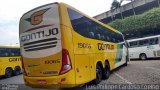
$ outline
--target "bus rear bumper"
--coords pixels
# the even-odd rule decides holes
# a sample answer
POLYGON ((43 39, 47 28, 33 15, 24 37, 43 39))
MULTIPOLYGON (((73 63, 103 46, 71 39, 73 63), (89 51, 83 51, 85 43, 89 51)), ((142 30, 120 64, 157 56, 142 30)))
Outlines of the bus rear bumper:
POLYGON ((44 77, 34 77, 24 76, 24 79, 25 85, 35 88, 66 88, 69 87, 67 88, 72 87, 78 86, 75 84, 75 79, 73 75, 72 75, 67 78, 67 76, 65 75, 58 75, 60 76, 56 76, 44 77))

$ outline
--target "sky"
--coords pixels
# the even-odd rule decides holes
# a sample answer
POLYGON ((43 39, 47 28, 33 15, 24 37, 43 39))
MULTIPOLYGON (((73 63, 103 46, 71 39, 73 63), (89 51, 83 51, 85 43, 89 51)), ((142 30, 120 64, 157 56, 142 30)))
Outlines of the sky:
POLYGON ((19 21, 22 15, 26 12, 32 9, 45 4, 56 2, 63 2, 72 6, 86 14, 92 17, 107 11, 110 10, 111 4, 113 0, 2 0, 0 4, 0 38, 0 46, 3 45, 14 45, 19 44, 19 21))

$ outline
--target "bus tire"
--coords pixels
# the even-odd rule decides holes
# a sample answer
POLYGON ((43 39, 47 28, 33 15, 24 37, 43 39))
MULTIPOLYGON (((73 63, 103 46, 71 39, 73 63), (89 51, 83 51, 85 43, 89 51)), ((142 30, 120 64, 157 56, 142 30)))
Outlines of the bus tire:
POLYGON ((108 63, 109 62, 105 62, 105 67, 103 73, 103 79, 108 79, 110 75, 110 67, 108 63))
POLYGON ((10 68, 6 68, 5 73, 5 77, 7 78, 12 77, 13 73, 13 70, 10 68))
POLYGON ((19 75, 21 72, 21 68, 18 66, 16 66, 14 70, 14 75, 19 75))
POLYGON ((142 53, 143 54, 140 54, 139 58, 142 60, 146 60, 147 58, 146 54, 142 53))
POLYGON ((96 79, 92 82, 95 84, 99 84, 101 82, 102 78, 102 72, 103 74, 102 69, 99 63, 98 65, 97 63, 96 68, 96 79))

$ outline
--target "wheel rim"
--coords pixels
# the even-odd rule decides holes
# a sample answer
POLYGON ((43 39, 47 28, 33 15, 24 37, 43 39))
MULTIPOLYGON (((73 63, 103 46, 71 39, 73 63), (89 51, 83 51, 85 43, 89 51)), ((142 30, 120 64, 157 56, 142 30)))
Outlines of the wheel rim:
POLYGON ((144 60, 146 59, 146 56, 145 55, 141 55, 141 59, 144 60))

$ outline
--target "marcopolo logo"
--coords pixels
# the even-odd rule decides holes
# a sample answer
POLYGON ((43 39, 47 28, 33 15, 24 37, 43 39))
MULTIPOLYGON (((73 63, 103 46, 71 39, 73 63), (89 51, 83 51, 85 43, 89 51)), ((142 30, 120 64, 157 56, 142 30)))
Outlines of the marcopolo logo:
POLYGON ((37 25, 41 23, 43 20, 43 15, 46 11, 50 9, 51 8, 46 8, 48 9, 45 9, 35 12, 30 16, 32 17, 25 19, 28 21, 33 25, 37 25))

